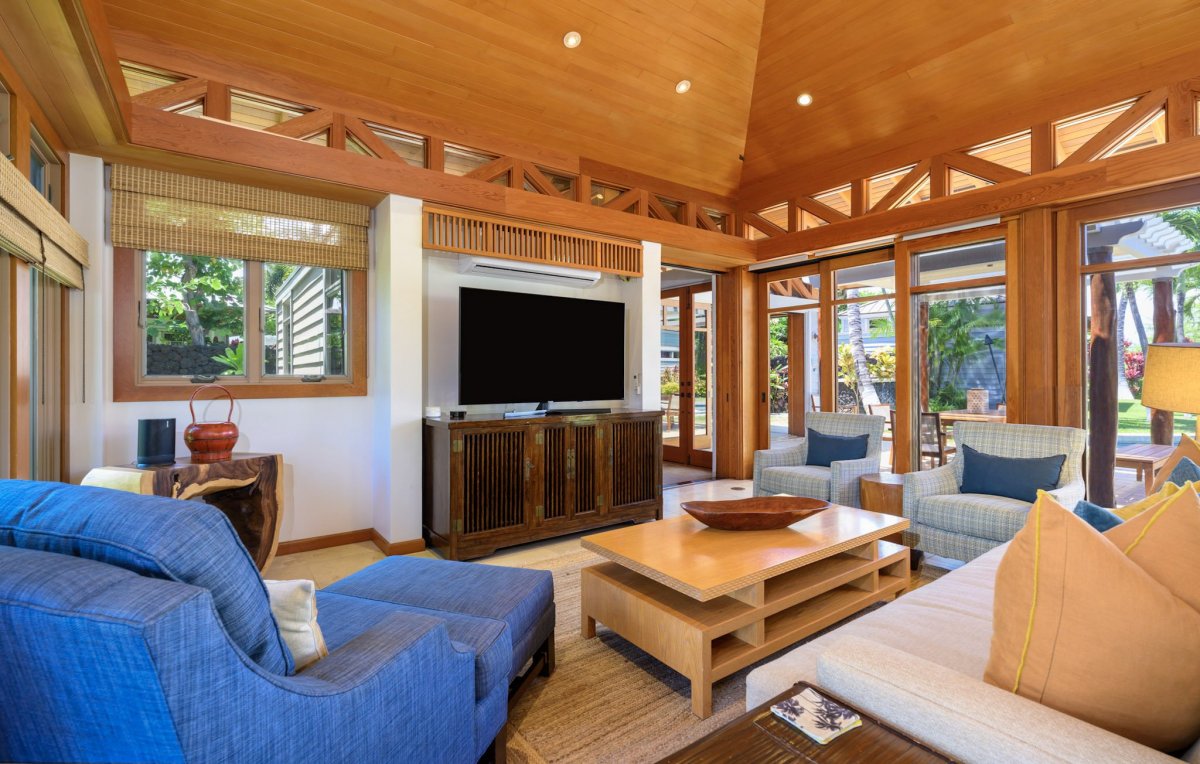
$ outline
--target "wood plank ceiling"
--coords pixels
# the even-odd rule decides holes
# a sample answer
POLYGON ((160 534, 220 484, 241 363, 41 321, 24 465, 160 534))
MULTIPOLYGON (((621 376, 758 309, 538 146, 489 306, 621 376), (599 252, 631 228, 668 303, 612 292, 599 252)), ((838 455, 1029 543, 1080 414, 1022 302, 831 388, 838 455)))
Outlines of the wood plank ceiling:
POLYGON ((125 56, 148 41, 230 65, 269 71, 295 82, 304 82, 464 124, 480 126, 500 135, 723 195, 733 194, 739 182, 764 0, 721 0, 702 4, 685 0, 304 0, 105 0, 104 7, 119 54, 125 56), (562 46, 563 34, 572 30, 582 33, 583 43, 572 51, 562 46), (675 84, 689 78, 695 87, 686 95, 676 95, 675 84))
POLYGON ((1092 0, 903 0, 768 0, 765 11, 740 196, 750 210, 900 166, 941 151, 956 149, 1025 129, 1030 125, 1105 105, 1173 81, 1200 76, 1200 3, 1195 0, 1147 0, 1143 2, 1096 2, 1092 0), (801 91, 813 94, 814 104, 803 109, 794 101, 801 91))

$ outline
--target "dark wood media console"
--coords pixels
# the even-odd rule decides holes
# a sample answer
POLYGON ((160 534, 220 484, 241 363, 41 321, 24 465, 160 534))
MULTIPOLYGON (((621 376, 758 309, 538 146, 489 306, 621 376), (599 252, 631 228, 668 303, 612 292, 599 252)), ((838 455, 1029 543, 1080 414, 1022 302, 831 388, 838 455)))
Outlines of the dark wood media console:
POLYGON ((481 557, 501 548, 616 523, 662 519, 661 413, 657 411, 618 411, 607 414, 566 415, 509 420, 492 416, 472 416, 465 419, 426 418, 424 428, 423 531, 428 544, 452 560, 481 557))

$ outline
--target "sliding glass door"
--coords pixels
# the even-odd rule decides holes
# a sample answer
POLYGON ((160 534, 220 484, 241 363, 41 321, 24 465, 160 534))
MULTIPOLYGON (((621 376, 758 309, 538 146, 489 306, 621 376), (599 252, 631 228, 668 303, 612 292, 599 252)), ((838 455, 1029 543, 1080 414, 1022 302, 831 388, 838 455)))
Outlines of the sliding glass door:
POLYGON ((816 266, 773 273, 766 281, 766 308, 765 327, 766 345, 767 431, 772 445, 805 436, 807 412, 821 409, 820 312, 821 278, 816 266))
MULTIPOLYGON (((1090 500, 1104 506, 1121 506, 1143 497, 1154 481, 1156 471, 1184 433, 1196 433, 1195 414, 1153 409, 1141 398, 1146 379, 1146 354, 1151 345, 1169 343, 1192 344, 1200 340, 1200 205, 1165 207, 1170 202, 1188 198, 1186 193, 1161 192, 1143 197, 1096 205, 1072 211, 1069 236, 1079 280, 1074 281, 1074 294, 1063 297, 1077 305, 1083 323, 1075 325, 1075 347, 1081 348, 1079 360, 1070 368, 1083 387, 1083 421, 1089 435, 1087 480, 1090 500)), ((1188 379, 1166 380, 1185 388, 1188 379)), ((1200 199, 1200 189, 1194 189, 1190 198, 1200 199)))

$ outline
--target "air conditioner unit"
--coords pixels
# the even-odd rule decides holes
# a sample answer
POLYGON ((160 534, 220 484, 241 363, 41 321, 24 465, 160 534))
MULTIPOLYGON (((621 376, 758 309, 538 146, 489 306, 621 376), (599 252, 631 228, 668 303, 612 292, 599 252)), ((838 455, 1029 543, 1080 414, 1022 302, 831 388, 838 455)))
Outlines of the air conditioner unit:
POLYGON ((578 288, 591 288, 598 284, 602 276, 600 271, 559 266, 527 261, 460 255, 458 269, 460 273, 534 281, 572 286, 578 288))

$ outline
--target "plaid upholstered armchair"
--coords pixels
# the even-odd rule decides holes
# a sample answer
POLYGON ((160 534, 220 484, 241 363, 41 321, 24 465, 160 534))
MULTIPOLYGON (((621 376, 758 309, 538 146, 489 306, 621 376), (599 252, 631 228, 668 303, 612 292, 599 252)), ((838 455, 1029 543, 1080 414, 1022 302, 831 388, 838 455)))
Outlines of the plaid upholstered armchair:
POLYGON ((824 435, 847 436, 868 435, 867 455, 860 459, 835 461, 828 467, 807 464, 808 438, 800 439, 794 447, 756 451, 754 458, 754 491, 756 496, 783 494, 823 499, 837 504, 856 507, 860 505, 859 477, 880 471, 881 444, 885 420, 880 416, 818 412, 807 414, 807 427, 824 435))
POLYGON ((1082 461, 1086 445, 1086 431, 1076 428, 972 422, 957 422, 954 427, 954 439, 959 448, 959 455, 943 467, 904 474, 903 513, 912 523, 905 533, 905 543, 926 553, 968 561, 1009 540, 1024 526, 1031 503, 1009 497, 959 492, 963 481, 963 445, 989 455, 1011 458, 1030 458, 1065 455, 1058 484, 1050 493, 1061 504, 1072 508, 1085 494, 1082 461))

